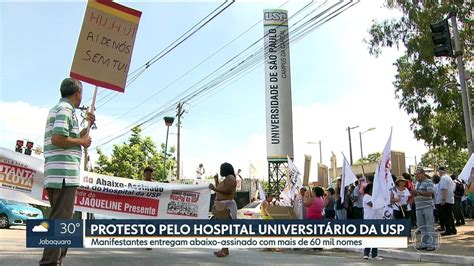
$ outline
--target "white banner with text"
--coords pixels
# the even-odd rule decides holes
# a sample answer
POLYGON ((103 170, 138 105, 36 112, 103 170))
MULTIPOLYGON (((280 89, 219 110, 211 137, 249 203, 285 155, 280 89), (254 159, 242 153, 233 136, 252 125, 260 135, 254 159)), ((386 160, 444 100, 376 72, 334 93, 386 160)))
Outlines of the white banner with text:
MULTIPOLYGON (((173 184, 143 181, 103 175, 82 171, 80 185, 76 193, 75 211, 80 211, 111 216, 116 218, 167 219, 207 219, 209 211, 210 191, 207 185, 195 185, 173 184)), ((49 206, 47 194, 43 187, 44 177, 44 160, 25 155, 0 147, 0 198, 45 206, 49 206)))

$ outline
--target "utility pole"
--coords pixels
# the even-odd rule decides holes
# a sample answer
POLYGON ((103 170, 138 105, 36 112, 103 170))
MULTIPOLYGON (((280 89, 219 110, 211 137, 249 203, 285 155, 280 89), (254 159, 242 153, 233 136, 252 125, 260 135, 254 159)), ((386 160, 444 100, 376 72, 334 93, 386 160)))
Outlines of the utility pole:
POLYGON ((180 136, 181 120, 181 116, 184 114, 185 110, 183 108, 184 103, 179 102, 177 108, 177 180, 180 180, 181 169, 179 168, 181 167, 180 160, 180 136))
POLYGON ((173 117, 164 117, 165 124, 167 128, 166 138, 166 142, 165 146, 163 164, 163 172, 161 181, 162 180, 166 180, 165 176, 166 170, 167 150, 169 133, 169 127, 172 126, 173 123, 175 118, 173 117))
POLYGON ((473 122, 470 107, 469 95, 466 88, 466 82, 463 62, 462 59, 462 54, 461 43, 459 35, 456 16, 456 12, 452 11, 447 18, 439 22, 430 24, 432 40, 434 45, 434 53, 435 57, 449 57, 456 58, 457 67, 458 67, 459 80, 461 87, 461 91, 463 110, 464 121, 466 134, 467 146, 469 155, 471 155, 474 150, 472 140, 472 126, 473 122), (454 51, 452 48, 451 37, 448 20, 451 19, 454 41, 454 51))
POLYGON ((360 143, 361 160, 362 166, 364 162, 363 161, 364 156, 363 153, 362 135, 370 131, 372 131, 376 129, 377 128, 374 127, 370 128, 362 132, 359 131, 360 143))
POLYGON ((462 52, 460 39, 457 25, 456 14, 455 12, 451 12, 449 15, 452 23, 454 39, 454 55, 456 59, 459 75, 459 79, 461 87, 462 95, 463 111, 466 130, 467 145, 469 156, 473 153, 472 132, 472 115, 470 112, 470 105, 469 98, 466 86, 466 82, 463 62, 462 59, 462 52))
POLYGON ((359 125, 358 125, 354 127, 352 127, 348 126, 346 130, 348 131, 349 141, 349 148, 350 160, 350 164, 353 165, 352 148, 351 138, 351 134, 350 132, 351 130, 359 127, 359 125))
POLYGON ((320 139, 319 144, 320 159, 320 163, 322 164, 322 142, 320 139))

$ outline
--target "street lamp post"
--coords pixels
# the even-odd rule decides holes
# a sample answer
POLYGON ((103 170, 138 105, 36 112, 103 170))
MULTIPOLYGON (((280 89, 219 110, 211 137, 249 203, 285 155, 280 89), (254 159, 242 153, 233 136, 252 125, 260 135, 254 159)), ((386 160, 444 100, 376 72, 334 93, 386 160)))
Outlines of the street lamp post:
POLYGON ((363 152, 362 136, 362 134, 363 134, 376 129, 377 128, 374 127, 370 128, 362 132, 359 132, 360 141, 360 145, 361 159, 362 164, 363 162, 363 157, 364 159, 363 152))
POLYGON ((174 120, 174 117, 164 117, 165 124, 167 127, 166 141, 165 145, 164 160, 163 165, 163 169, 162 180, 165 180, 166 165, 167 153, 168 138, 169 134, 169 127, 173 124, 174 120))
POLYGON ((348 126, 346 130, 348 131, 349 141, 350 161, 351 166, 353 164, 352 149, 351 138, 351 134, 350 132, 351 130, 359 127, 359 125, 358 125, 354 127, 352 127, 348 126))
POLYGON ((322 165, 322 152, 321 141, 315 142, 310 141, 306 143, 309 144, 319 144, 320 162, 322 165))

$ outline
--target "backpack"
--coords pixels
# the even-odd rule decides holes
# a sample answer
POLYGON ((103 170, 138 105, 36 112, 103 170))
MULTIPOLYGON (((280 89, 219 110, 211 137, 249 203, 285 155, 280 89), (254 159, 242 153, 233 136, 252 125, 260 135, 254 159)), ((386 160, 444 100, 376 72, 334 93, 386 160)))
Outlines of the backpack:
POLYGON ((460 182, 456 180, 455 183, 455 187, 454 194, 459 197, 465 196, 464 195, 464 185, 460 182))

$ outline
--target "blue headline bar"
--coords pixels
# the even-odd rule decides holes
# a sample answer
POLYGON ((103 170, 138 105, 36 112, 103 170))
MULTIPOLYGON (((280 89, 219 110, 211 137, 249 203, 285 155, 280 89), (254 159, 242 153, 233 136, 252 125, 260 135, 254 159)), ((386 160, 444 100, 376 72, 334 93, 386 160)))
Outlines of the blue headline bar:
POLYGON ((176 237, 183 236, 272 236, 276 237, 297 236, 323 237, 340 236, 409 236, 411 228, 409 220, 295 220, 183 220, 86 220, 85 237, 108 236, 141 236, 145 237, 168 236, 172 236, 176 237))

